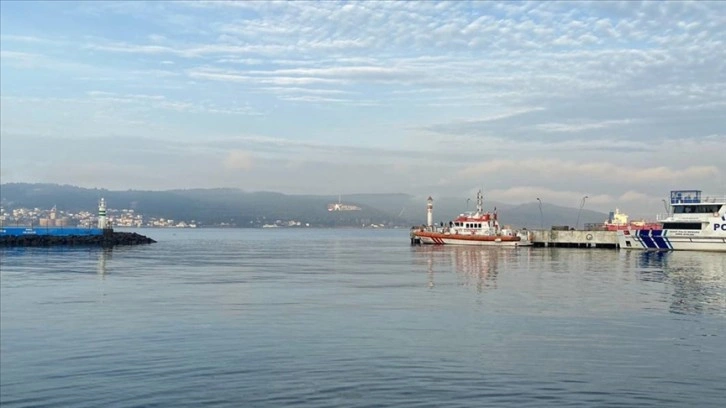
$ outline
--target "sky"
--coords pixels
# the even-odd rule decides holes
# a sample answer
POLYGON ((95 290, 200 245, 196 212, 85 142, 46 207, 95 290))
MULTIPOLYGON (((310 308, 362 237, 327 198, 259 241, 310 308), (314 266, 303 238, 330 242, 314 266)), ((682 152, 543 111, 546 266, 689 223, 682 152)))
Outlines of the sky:
POLYGON ((662 201, 672 189, 701 189, 706 194, 726 194, 726 2, 445 2, 423 1, 226 2, 216 1, 180 2, 54 2, 6 1, 0 2, 0 181, 54 183, 119 190, 153 190, 226 187, 297 194, 404 193, 420 196, 472 196, 481 187, 487 199, 515 204, 537 201, 576 208, 584 202, 587 209, 649 215, 664 209, 662 201))

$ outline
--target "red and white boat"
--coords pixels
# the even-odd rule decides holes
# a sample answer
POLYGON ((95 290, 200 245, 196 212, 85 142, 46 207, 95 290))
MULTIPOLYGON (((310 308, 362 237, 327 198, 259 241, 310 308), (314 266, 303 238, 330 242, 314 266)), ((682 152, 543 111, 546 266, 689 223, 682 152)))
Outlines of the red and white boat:
POLYGON ((532 234, 527 231, 516 231, 510 228, 502 228, 498 222, 496 208, 493 213, 483 212, 483 196, 481 190, 477 194, 477 204, 476 211, 463 213, 446 225, 437 227, 433 225, 433 199, 429 196, 428 201, 427 227, 412 227, 411 235, 412 241, 424 244, 434 244, 441 245, 445 244, 458 245, 491 246, 532 246, 532 234))

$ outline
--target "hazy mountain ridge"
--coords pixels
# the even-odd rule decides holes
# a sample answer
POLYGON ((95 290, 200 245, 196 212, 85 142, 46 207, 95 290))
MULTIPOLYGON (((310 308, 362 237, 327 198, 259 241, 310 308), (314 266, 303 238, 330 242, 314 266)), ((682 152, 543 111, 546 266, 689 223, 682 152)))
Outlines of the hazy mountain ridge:
MULTIPOLYGON (((263 221, 296 220, 318 226, 357 226, 374 223, 395 226, 422 225, 426 220, 426 200, 405 193, 387 194, 352 194, 340 196, 324 195, 289 195, 273 192, 247 192, 239 189, 221 188, 202 189, 198 188, 157 191, 90 189, 68 185, 44 184, 11 183, 0 185, 0 198, 5 208, 50 208, 55 205, 60 210, 75 212, 83 210, 95 212, 98 200, 103 196, 111 209, 131 209, 150 217, 161 217, 187 221, 194 220, 203 225, 216 225, 224 223, 240 226, 256 226, 263 221), (344 204, 352 204, 361 207, 361 211, 331 212, 326 209, 328 205, 339 200, 344 204)), ((496 207, 501 223, 521 227, 538 228, 542 225, 547 228, 552 225, 564 225, 575 226, 579 209, 564 207, 543 203, 541 217, 538 202, 513 205, 499 202, 487 201, 485 196, 484 209, 492 212, 496 207)), ((441 197, 434 200, 434 219, 436 223, 448 221, 468 209, 473 211, 476 200, 462 197, 441 197)), ((607 218, 607 214, 583 209, 580 216, 580 227, 587 223, 601 223, 607 218)))

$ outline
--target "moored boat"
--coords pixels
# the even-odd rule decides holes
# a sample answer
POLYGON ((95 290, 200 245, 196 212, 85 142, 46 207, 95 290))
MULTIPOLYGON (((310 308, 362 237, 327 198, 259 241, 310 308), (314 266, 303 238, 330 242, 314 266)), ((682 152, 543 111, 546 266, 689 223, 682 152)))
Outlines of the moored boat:
POLYGON ((726 197, 703 196, 701 190, 675 190, 670 192, 670 211, 665 217, 657 216, 658 220, 662 225, 662 229, 654 230, 632 228, 618 231, 618 239, 621 249, 670 250, 682 250, 715 251, 726 252, 726 197))
POLYGON ((433 201, 431 197, 428 198, 428 207, 427 226, 413 228, 411 233, 413 241, 418 241, 423 244, 445 245, 506 246, 532 246, 531 233, 527 231, 517 231, 510 228, 502 228, 498 220, 496 209, 492 213, 483 211, 483 195, 481 189, 477 194, 477 204, 476 211, 471 211, 460 214, 457 218, 451 221, 447 225, 435 226, 432 221, 433 201))

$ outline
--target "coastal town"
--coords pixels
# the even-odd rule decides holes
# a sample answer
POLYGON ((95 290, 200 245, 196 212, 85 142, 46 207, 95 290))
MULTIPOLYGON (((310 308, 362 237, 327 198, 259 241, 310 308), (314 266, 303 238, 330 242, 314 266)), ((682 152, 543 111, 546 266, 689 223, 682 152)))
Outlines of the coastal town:
MULTIPOLYGON (((98 218, 97 213, 88 211, 70 212, 59 210, 54 207, 50 209, 30 208, 5 209, 3 206, 0 210, 0 225, 5 226, 61 227, 85 227, 89 228, 95 226, 98 218)), ((185 221, 164 218, 148 217, 136 212, 132 209, 107 209, 109 224, 116 227, 124 227, 139 228, 143 227, 164 228, 196 228, 199 224, 194 220, 185 221)))
MULTIPOLYGON (((50 209, 32 208, 20 208, 8 209, 0 206, 0 226, 57 227, 70 227, 93 228, 97 223, 98 217, 96 212, 84 211, 73 212, 60 210, 55 207, 50 209)), ((110 226, 122 228, 197 228, 203 225, 196 220, 176 220, 171 218, 155 217, 146 216, 132 209, 116 209, 108 208, 107 213, 107 221, 110 226)), ((290 228, 311 227, 310 223, 294 220, 270 220, 264 217, 253 222, 249 227, 272 228, 290 228)), ((236 224, 223 222, 218 224, 204 225, 206 227, 240 227, 236 224)), ((384 224, 370 224, 363 227, 384 228, 384 224)))

